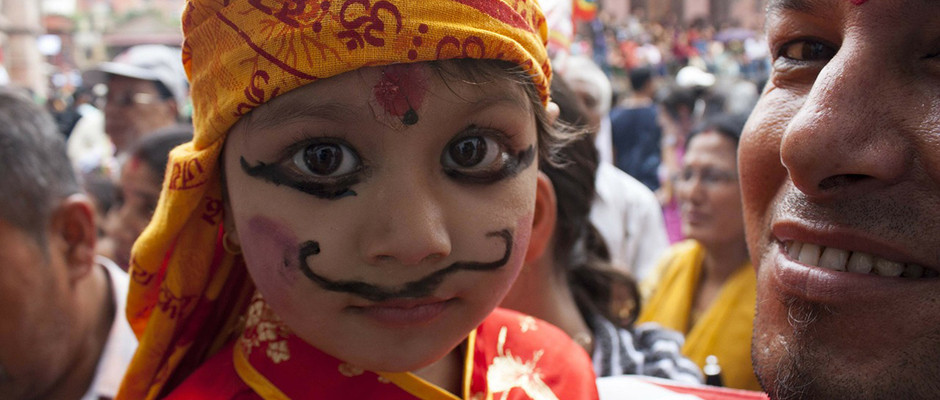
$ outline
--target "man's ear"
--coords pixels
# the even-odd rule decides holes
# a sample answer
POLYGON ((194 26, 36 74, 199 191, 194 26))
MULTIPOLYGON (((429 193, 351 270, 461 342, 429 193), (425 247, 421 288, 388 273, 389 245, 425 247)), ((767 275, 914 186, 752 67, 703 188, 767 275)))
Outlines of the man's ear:
POLYGON ((530 239, 525 258, 526 263, 531 262, 541 257, 548 247, 552 240, 557 218, 557 209, 555 193, 551 182, 547 175, 540 171, 537 180, 537 188, 534 214, 530 239))
POLYGON ((50 251, 62 251, 62 256, 68 269, 69 282, 75 282, 86 276, 95 264, 95 249, 97 238, 94 207, 88 198, 83 194, 74 194, 64 199, 52 214, 49 233, 50 243, 50 251), (54 245, 58 242, 59 246, 54 245))

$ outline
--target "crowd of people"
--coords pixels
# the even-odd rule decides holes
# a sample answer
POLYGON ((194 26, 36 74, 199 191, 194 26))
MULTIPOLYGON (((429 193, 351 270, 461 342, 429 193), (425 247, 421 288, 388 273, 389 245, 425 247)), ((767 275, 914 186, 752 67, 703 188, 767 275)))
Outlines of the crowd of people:
POLYGON ((940 255, 933 244, 940 193, 940 32, 932 30, 940 5, 924 1, 769 1, 764 34, 695 22, 683 29, 644 20, 638 11, 624 24, 587 23, 561 47, 548 38, 559 31, 534 1, 441 2, 431 9, 411 0, 314 2, 301 9, 268 7, 257 2, 186 1, 183 47, 137 45, 87 72, 73 104, 55 115, 13 87, 0 87, 0 291, 0 399, 380 398, 385 399, 930 399, 939 397, 940 255))

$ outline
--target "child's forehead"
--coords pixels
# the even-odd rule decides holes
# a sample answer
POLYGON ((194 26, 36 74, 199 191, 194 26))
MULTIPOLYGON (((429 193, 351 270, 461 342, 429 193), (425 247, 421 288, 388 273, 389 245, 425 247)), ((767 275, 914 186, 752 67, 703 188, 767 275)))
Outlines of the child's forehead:
POLYGON ((515 82, 505 73, 501 74, 488 70, 483 74, 444 63, 414 63, 403 69, 401 64, 378 67, 366 67, 310 83, 278 96, 250 113, 246 122, 253 126, 266 126, 299 117, 315 117, 334 120, 357 119, 374 113, 370 105, 373 101, 377 87, 387 83, 390 76, 397 78, 405 76, 409 79, 394 80, 399 87, 394 90, 410 90, 409 85, 420 85, 419 90, 425 91, 429 101, 425 101, 421 108, 443 104, 464 107, 482 107, 495 103, 516 103, 530 109, 524 83, 515 82), (403 75, 402 70, 410 71, 403 75))

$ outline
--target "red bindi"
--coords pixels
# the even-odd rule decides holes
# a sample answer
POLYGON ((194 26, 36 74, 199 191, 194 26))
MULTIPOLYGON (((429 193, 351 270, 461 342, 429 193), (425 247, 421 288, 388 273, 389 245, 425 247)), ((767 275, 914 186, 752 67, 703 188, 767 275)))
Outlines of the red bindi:
POLYGON ((869 0, 849 0, 852 4, 857 5, 861 5, 868 1, 869 0))
POLYGON ((427 80, 424 68, 418 64, 393 64, 385 67, 379 80, 373 88, 374 101, 378 107, 372 106, 377 115, 382 112, 396 122, 394 125, 413 125, 419 121, 417 109, 422 104, 427 88, 427 80))

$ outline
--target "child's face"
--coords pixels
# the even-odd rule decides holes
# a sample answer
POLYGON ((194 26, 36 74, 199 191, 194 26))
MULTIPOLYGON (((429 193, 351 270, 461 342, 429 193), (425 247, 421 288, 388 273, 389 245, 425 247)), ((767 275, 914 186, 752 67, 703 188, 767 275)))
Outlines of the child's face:
POLYGON ((475 85, 456 79, 445 80, 425 64, 361 69, 317 82, 281 95, 240 120, 230 131, 223 156, 231 214, 250 274, 272 309, 303 339, 327 353, 362 368, 384 371, 407 371, 428 365, 447 354, 496 307, 511 285, 522 264, 532 224, 537 172, 537 129, 533 111, 522 87, 503 80, 475 85))

